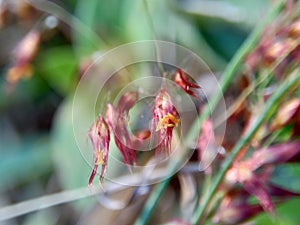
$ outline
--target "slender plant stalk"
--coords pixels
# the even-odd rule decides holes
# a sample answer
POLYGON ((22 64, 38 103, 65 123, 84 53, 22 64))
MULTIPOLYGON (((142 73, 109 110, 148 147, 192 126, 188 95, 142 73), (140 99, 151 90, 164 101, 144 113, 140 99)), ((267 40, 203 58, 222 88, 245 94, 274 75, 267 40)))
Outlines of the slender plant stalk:
MULTIPOLYGON (((155 208, 154 206, 156 205, 157 201, 157 196, 153 194, 152 195, 151 194, 147 200, 146 204, 144 206, 143 211, 138 218, 134 225, 146 224, 145 223, 145 221, 148 221, 153 212, 155 208)), ((163 185, 158 185, 154 187, 153 193, 157 192, 158 193, 163 193, 167 187, 168 182, 169 183, 170 179, 170 177, 166 179, 167 182, 162 182, 167 184, 163 185)))
POLYGON ((169 166, 167 174, 170 174, 170 176, 169 176, 160 183, 156 185, 152 191, 152 192, 144 206, 140 215, 135 222, 134 225, 142 225, 147 223, 155 208, 155 206, 157 203, 161 195, 165 190, 167 187, 169 183, 171 178, 171 174, 170 171, 176 171, 176 170, 180 164, 181 160, 176 161, 169 166))
POLYGON ((270 114, 269 112, 276 103, 292 88, 300 81, 300 75, 299 71, 292 73, 290 77, 286 79, 273 95, 270 98, 267 102, 265 107, 260 115, 253 123, 249 130, 236 144, 233 148, 231 152, 227 157, 224 162, 220 170, 216 176, 213 182, 208 191, 208 193, 202 201, 200 207, 196 211, 191 219, 191 224, 197 224, 204 215, 205 211, 217 190, 218 187, 222 181, 227 171, 231 167, 232 163, 241 150, 251 139, 262 124, 263 122, 267 120, 270 114))
MULTIPOLYGON (((63 191, 42 196, 27 200, 17 203, 5 206, 0 206, 0 222, 6 220, 47 208, 67 203, 96 195, 100 195, 104 194, 104 190, 100 187, 94 187, 92 191, 89 191, 85 185, 84 187, 68 190, 63 191)), ((126 183, 130 186, 133 186, 138 183, 145 178, 142 173, 133 175, 131 174, 120 177, 118 177, 118 181, 114 183, 113 182, 105 184, 105 194, 109 195, 115 193, 119 192, 128 188, 128 186, 120 185, 122 183, 126 183)), ((198 173, 198 164, 194 163, 190 163, 186 165, 181 169, 182 173, 198 173)), ((153 171, 154 176, 147 179, 149 182, 153 182, 158 179, 162 179, 166 173, 166 169, 160 169, 153 171)))
MULTIPOLYGON (((148 23, 149 21, 149 26, 151 30, 154 40, 157 40, 157 36, 154 25, 153 20, 152 20, 149 8, 147 1, 148 0, 143 0, 144 6, 146 13, 148 23)), ((156 42, 155 43, 155 51, 157 63, 158 69, 162 77, 164 76, 164 71, 165 73, 163 66, 161 62, 162 61, 160 55, 160 51, 158 46, 156 42)))
MULTIPOLYGON (((279 14, 283 7, 285 2, 284 0, 280 0, 271 10, 265 18, 253 31, 235 55, 225 70, 220 81, 221 91, 214 96, 209 103, 204 109, 199 118, 200 126, 201 126, 204 120, 209 117, 211 111, 215 108, 222 97, 222 93, 225 91, 233 77, 237 71, 240 65, 243 61, 245 56, 252 50, 254 46, 258 41, 266 25, 268 24, 279 14)), ((146 225, 155 207, 164 191, 169 183, 170 179, 165 179, 160 183, 156 185, 146 203, 140 215, 137 219, 134 225, 146 225)), ((197 210, 195 215, 192 220, 194 225, 202 215, 211 199, 212 196, 206 200, 208 200, 206 206, 202 207, 197 210)), ((180 161, 174 162, 174 166, 170 168, 169 174, 172 174, 176 171, 177 165, 180 165, 180 161)), ((194 126, 190 131, 188 137, 192 138, 194 133, 197 133, 198 127, 194 126)), ((230 157, 227 161, 228 165, 229 165, 227 169, 222 172, 225 174, 227 170, 231 164, 234 158, 230 157)), ((220 175, 216 178, 221 178, 220 182, 223 178, 221 170, 220 175)), ((226 168, 225 163, 223 168, 226 168)), ((216 183, 214 181, 214 186, 216 183)), ((196 124, 199 126, 197 122, 196 124)))

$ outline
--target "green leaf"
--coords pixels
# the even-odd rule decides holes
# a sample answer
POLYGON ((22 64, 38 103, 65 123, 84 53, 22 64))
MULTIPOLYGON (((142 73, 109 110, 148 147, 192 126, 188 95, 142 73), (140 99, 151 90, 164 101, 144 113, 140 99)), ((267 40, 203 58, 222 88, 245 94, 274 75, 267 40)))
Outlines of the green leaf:
POLYGON ((253 222, 257 225, 298 225, 299 223, 299 212, 300 198, 295 198, 284 203, 279 206, 277 212, 279 217, 275 218, 270 218, 268 214, 264 213, 261 214, 256 217, 253 222))
POLYGON ((49 84, 53 88, 60 94, 65 95, 71 91, 74 87, 74 83, 76 80, 77 64, 77 60, 71 48, 66 46, 62 47, 53 48, 42 51, 39 55, 37 60, 36 67, 37 73, 41 75, 49 84))
MULTIPOLYGON (((82 156, 77 145, 73 132, 72 119, 72 98, 67 98, 60 107, 55 117, 53 127, 51 134, 51 138, 53 153, 53 157, 55 165, 61 184, 64 189, 68 189, 80 187, 87 186, 88 178, 90 174, 91 169, 87 163, 82 156)), ((83 133, 81 134, 87 137, 87 133, 83 133)), ((87 144, 88 147, 88 141, 87 144)))
POLYGON ((272 177, 272 182, 286 189, 300 193, 300 164, 296 163, 286 163, 288 164, 284 164, 276 166, 276 168, 272 177))
POLYGON ((49 139, 46 137, 39 137, 28 138, 23 140, 21 145, 14 145, 8 144, 2 145, 0 149, 2 153, 0 160, 0 174, 1 180, 0 185, 0 189, 4 189, 9 187, 18 185, 25 182, 29 182, 36 178, 45 174, 51 171, 53 167, 50 151, 49 139), (9 149, 11 151, 6 151, 9 149))

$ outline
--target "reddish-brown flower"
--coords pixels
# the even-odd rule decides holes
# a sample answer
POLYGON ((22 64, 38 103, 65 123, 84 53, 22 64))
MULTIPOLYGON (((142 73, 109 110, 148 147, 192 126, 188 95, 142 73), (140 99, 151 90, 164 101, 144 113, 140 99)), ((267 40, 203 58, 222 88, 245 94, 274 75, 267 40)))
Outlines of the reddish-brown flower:
POLYGON ((298 19, 287 24, 283 21, 276 21, 272 24, 268 26, 263 35, 260 42, 257 46, 246 58, 246 64, 250 73, 258 71, 262 67, 270 67, 275 65, 275 69, 274 72, 277 78, 283 77, 284 73, 290 68, 297 66, 297 62, 299 62, 300 56, 300 46, 297 39, 299 35, 300 27, 300 23, 298 19))
POLYGON ((170 96, 167 92, 166 90, 162 89, 158 94, 155 100, 153 115, 152 126, 152 132, 157 132, 156 140, 157 142, 156 152, 161 154, 164 149, 167 154, 169 154, 171 150, 171 148, 172 136, 174 127, 178 125, 180 121, 177 114, 176 110, 173 104, 170 96))
POLYGON ((288 29, 288 36, 294 38, 298 38, 300 34, 300 21, 299 19, 295 21, 290 25, 290 27, 288 29))
POLYGON ((116 108, 112 105, 108 103, 107 109, 106 116, 108 123, 111 128, 113 132, 116 145, 119 149, 124 161, 128 165, 135 165, 137 160, 136 157, 136 152, 133 148, 133 138, 130 134, 128 130, 129 114, 128 116, 129 111, 134 105, 138 98, 137 92, 127 92, 119 100, 116 108))
POLYGON ((272 129, 270 130, 275 130, 279 128, 281 128, 292 122, 299 123, 300 119, 300 100, 299 98, 295 98, 288 101, 282 105, 279 110, 272 122, 270 128, 272 129))
POLYGON ((261 180, 259 183, 252 182, 252 186, 247 186, 248 190, 247 191, 244 185, 244 189, 238 188, 233 189, 227 192, 225 196, 222 199, 219 207, 213 218, 213 223, 230 224, 239 224, 247 220, 256 215, 264 210, 263 205, 261 201, 267 201, 265 203, 270 205, 271 197, 275 197, 278 203, 279 202, 288 198, 295 197, 299 196, 300 194, 284 189, 273 184, 267 180, 270 175, 271 170, 260 175, 258 179, 261 180), (250 196, 255 194, 253 193, 259 194, 261 200, 259 203, 251 203, 250 196), (262 183, 263 185, 263 193, 262 190, 262 183), (266 192, 268 196, 265 197, 266 192), (270 200, 270 202, 268 203, 267 200, 270 200), (264 200, 263 196, 265 196, 264 200))
POLYGON ((197 84, 190 81, 189 80, 188 76, 182 71, 184 70, 178 69, 175 74, 175 83, 188 94, 192 96, 197 97, 197 96, 196 92, 191 88, 199 88, 201 87, 197 84))
POLYGON ((233 195, 229 195, 223 198, 219 208, 215 214, 212 220, 214 223, 218 224, 222 224, 233 225, 241 223, 253 216, 254 216, 263 211, 262 207, 260 205, 247 203, 246 198, 246 196, 242 195, 247 193, 237 193, 233 195))
POLYGON ((244 189, 248 192, 256 197, 265 211, 270 212, 268 213, 273 214, 275 209, 274 205, 271 199, 271 191, 275 189, 268 183, 268 179, 270 175, 267 168, 276 164, 286 162, 291 159, 295 156, 299 154, 300 150, 300 141, 293 142, 280 144, 275 145, 255 151, 251 158, 243 161, 236 161, 233 165, 231 169, 227 172, 226 179, 227 183, 233 184, 237 182, 241 183, 244 189), (257 172, 258 169, 262 169, 260 173, 257 172))
POLYGON ((100 114, 98 118, 95 122, 90 129, 88 134, 92 143, 94 151, 94 167, 89 179, 89 185, 91 185, 94 178, 97 172, 98 167, 101 163, 102 167, 102 168, 100 176, 100 181, 102 184, 104 174, 106 170, 107 166, 108 157, 109 151, 110 133, 109 128, 106 122, 100 114))

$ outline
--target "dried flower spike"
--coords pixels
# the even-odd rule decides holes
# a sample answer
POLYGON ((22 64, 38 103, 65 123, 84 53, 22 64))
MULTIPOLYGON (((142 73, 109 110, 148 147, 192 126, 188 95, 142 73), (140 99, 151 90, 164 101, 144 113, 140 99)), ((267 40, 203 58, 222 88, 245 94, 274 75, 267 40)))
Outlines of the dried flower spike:
POLYGON ((89 179, 89 186, 92 185, 92 182, 97 172, 98 167, 101 163, 102 167, 102 168, 100 176, 100 182, 102 183, 105 171, 106 171, 108 158, 109 149, 110 135, 109 127, 104 119, 100 114, 98 118, 96 121, 92 126, 90 129, 88 134, 92 143, 94 151, 94 167, 89 179))

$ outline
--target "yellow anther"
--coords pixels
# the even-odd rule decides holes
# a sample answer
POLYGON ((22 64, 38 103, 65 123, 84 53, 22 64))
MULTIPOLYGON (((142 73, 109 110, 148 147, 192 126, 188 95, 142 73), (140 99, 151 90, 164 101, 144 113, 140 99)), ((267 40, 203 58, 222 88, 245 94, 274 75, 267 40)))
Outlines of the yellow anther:
POLYGON ((169 115, 167 115, 170 120, 172 121, 175 126, 177 126, 180 121, 180 119, 178 119, 173 115, 169 113, 167 114, 169 115))
POLYGON ((164 117, 159 120, 156 130, 157 131, 161 130, 163 127, 164 129, 173 127, 177 126, 180 120, 175 117, 175 116, 170 113, 168 113, 168 114, 164 116, 164 117))
POLYGON ((99 150, 101 151, 97 151, 97 159, 95 163, 95 165, 99 165, 100 164, 105 165, 105 162, 103 160, 103 150, 99 150))

